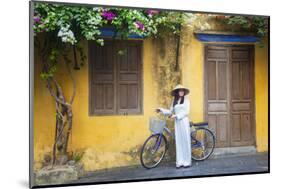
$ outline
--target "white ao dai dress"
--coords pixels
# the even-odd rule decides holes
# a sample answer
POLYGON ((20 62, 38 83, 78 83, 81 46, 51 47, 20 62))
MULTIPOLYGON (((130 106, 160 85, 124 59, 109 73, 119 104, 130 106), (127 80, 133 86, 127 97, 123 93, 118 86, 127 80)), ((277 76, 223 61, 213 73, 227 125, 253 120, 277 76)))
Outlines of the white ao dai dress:
POLYGON ((190 109, 190 103, 189 99, 185 96, 184 103, 180 105, 180 100, 173 108, 173 102, 169 109, 159 108, 161 113, 165 115, 170 115, 175 114, 176 116, 174 124, 175 128, 176 152, 176 165, 177 167, 184 166, 191 166, 192 161, 191 156, 191 145, 190 126, 189 119, 188 117, 190 109))

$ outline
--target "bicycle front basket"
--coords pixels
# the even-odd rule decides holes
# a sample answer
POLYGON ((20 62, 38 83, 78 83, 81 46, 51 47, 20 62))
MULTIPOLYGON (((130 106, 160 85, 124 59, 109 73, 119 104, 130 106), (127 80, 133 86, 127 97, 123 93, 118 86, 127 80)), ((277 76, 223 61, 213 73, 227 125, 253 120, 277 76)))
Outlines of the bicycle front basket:
POLYGON ((155 134, 162 133, 163 133, 164 128, 166 124, 166 121, 164 120, 153 117, 151 119, 150 117, 149 124, 149 128, 151 132, 155 134))

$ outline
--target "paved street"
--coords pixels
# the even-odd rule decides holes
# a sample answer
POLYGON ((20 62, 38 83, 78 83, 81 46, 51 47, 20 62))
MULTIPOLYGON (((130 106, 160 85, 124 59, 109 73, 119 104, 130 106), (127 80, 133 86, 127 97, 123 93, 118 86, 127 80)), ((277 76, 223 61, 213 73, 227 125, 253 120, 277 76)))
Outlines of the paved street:
POLYGON ((102 170, 89 173, 84 177, 79 179, 78 183, 96 182, 115 181, 120 181, 146 179, 162 178, 181 177, 190 177, 211 175, 224 174, 242 173, 259 172, 268 172, 268 153, 259 153, 255 154, 241 155, 236 155, 220 156, 213 158, 200 162, 193 161, 192 167, 188 168, 175 169, 175 163, 171 162, 161 163, 157 168, 151 169, 146 169, 141 166, 124 167, 111 169, 107 170, 102 170))

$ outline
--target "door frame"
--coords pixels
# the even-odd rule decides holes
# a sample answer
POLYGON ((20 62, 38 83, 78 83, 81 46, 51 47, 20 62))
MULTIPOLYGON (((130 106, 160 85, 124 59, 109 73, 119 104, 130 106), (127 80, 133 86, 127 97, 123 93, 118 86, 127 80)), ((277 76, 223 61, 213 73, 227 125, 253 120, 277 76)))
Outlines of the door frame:
MULTIPOLYGON (((256 103, 255 86, 256 82, 255 81, 255 45, 253 44, 247 44, 227 43, 228 44, 222 43, 203 43, 203 54, 204 58, 203 63, 203 88, 204 86, 203 93, 203 99, 204 103, 203 108, 203 118, 206 122, 208 119, 208 112, 207 107, 208 103, 207 94, 207 81, 206 83, 207 77, 207 55, 206 50, 209 46, 228 47, 238 47, 245 46, 250 48, 250 61, 252 65, 252 76, 251 80, 252 88, 252 98, 253 102, 251 106, 253 114, 252 116, 253 118, 252 124, 253 124, 253 145, 251 146, 257 147, 257 142, 256 144, 257 139, 256 130, 256 103)), ((231 137, 230 133, 231 131, 231 121, 230 116, 231 108, 232 107, 228 108, 228 123, 229 121, 228 127, 229 131, 228 135, 231 137)), ((227 77, 227 79, 233 79, 231 78, 233 77, 230 78, 230 74, 228 72, 227 77)), ((229 145, 230 148, 235 146, 231 146, 231 138, 230 138, 229 145)), ((229 92, 229 86, 227 89, 228 91, 228 95, 230 95, 229 92)), ((227 53, 229 53, 229 48, 227 53)))

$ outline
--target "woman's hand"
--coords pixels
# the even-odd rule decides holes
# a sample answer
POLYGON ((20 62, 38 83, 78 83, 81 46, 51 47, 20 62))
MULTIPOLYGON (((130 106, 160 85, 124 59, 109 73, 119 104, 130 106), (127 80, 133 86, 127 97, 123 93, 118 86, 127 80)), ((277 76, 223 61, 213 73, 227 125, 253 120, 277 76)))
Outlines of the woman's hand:
POLYGON ((176 119, 176 114, 175 116, 174 114, 169 117, 172 119, 176 119))

